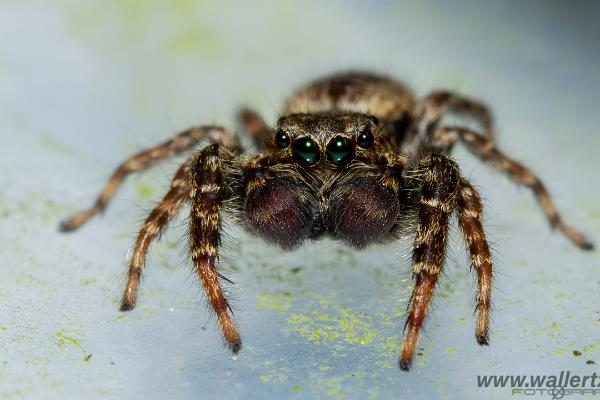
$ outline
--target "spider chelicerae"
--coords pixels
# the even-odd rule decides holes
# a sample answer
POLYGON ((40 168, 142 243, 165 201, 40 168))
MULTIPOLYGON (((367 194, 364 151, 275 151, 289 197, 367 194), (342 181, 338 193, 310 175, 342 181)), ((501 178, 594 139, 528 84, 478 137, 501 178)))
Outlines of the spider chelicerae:
POLYGON ((285 249, 297 249, 305 240, 330 236, 356 248, 363 248, 372 243, 397 240, 403 234, 414 233, 413 258, 414 286, 405 327, 406 335, 399 363, 401 369, 408 370, 434 289, 444 265, 450 216, 456 213, 477 280, 475 337, 480 345, 488 345, 492 270, 492 258, 482 225, 482 206, 478 191, 461 174, 458 166, 448 155, 455 143, 460 142, 481 159, 531 189, 551 225, 582 249, 592 249, 593 245, 579 232, 563 222, 543 184, 529 169, 499 151, 495 145, 492 118, 488 108, 479 102, 448 91, 435 91, 419 102, 405 85, 386 77, 369 73, 343 73, 320 79, 299 90, 288 101, 275 127, 269 127, 256 112, 245 110, 240 113, 240 121, 259 151, 255 154, 246 152, 232 131, 219 126, 200 126, 179 133, 171 140, 132 156, 116 169, 92 207, 77 213, 60 225, 63 231, 73 231, 103 209, 128 174, 144 170, 155 163, 190 149, 205 139, 212 143, 196 151, 177 171, 164 198, 150 213, 142 225, 133 249, 127 282, 120 308, 124 312, 135 307, 140 276, 149 246, 186 203, 191 203, 189 222, 189 256, 216 316, 225 339, 234 353, 240 351, 241 339, 232 321, 230 308, 222 289, 217 265, 223 216, 231 215, 252 232, 285 249), (449 112, 478 121, 480 132, 461 126, 446 126, 439 121, 449 112))

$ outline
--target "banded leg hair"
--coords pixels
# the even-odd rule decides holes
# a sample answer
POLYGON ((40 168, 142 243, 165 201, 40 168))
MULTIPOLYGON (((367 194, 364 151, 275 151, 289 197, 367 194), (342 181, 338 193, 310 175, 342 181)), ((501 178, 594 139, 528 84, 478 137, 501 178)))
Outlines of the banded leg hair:
POLYGON ((241 341, 228 313, 229 306, 221 288, 215 263, 218 256, 221 222, 220 210, 222 198, 223 180, 220 165, 219 145, 214 143, 189 159, 177 172, 172 182, 170 190, 150 214, 142 226, 135 244, 129 270, 129 276, 122 300, 121 311, 128 311, 135 307, 139 280, 147 251, 151 242, 159 236, 173 216, 177 214, 188 200, 192 201, 190 224, 190 255, 202 285, 215 312, 225 338, 234 352, 240 351, 241 341))
POLYGON ((241 340, 229 314, 230 308, 222 289, 216 267, 216 262, 219 254, 221 223, 221 210, 223 198, 223 175, 221 167, 221 152, 218 144, 213 144, 201 151, 192 161, 190 167, 190 197, 192 204, 190 220, 189 243, 190 257, 210 303, 215 312, 224 337, 233 352, 237 353, 241 347, 241 340))
POLYGON ((591 250, 595 246, 584 235, 564 222, 541 180, 526 167, 518 162, 513 160, 497 149, 492 141, 472 130, 460 127, 440 127, 434 134, 432 138, 432 145, 435 150, 439 150, 450 147, 454 143, 459 140, 466 145, 469 150, 484 161, 493 165, 496 169, 509 175, 514 181, 531 189, 552 227, 559 230, 576 245, 585 250, 591 250))
POLYGON ((493 269, 491 253, 485 235, 482 225, 482 211, 483 209, 479 195, 475 189, 468 181, 463 178, 460 183, 460 189, 457 201, 459 225, 463 233, 466 246, 470 256, 471 266, 475 271, 477 275, 477 287, 476 308, 478 312, 478 316, 475 335, 477 342, 481 345, 489 345, 489 318, 491 303, 491 293, 493 281, 493 269))
POLYGON ((139 232, 134 246, 130 263, 127 282, 122 299, 120 311, 129 311, 135 307, 141 271, 144 265, 148 248, 152 241, 158 237, 165 228, 170 220, 179 212, 184 204, 188 201, 190 192, 189 177, 189 162, 186 162, 180 167, 172 181, 170 189, 159 204, 153 209, 144 222, 139 232))
POLYGON ((264 148, 265 140, 271 137, 273 132, 271 128, 266 124, 258 112, 245 108, 238 113, 238 119, 242 126, 244 131, 248 133, 252 138, 255 145, 258 149, 264 148))
POLYGON ((77 229, 92 217, 104 210, 110 200, 128 175, 134 172, 142 171, 153 165, 183 152, 195 146, 200 140, 205 139, 221 144, 233 150, 241 150, 240 145, 236 137, 228 130, 215 126, 203 126, 189 129, 178 134, 173 138, 161 144, 138 153, 130 157, 117 168, 105 184, 94 204, 90 207, 78 212, 60 224, 60 230, 66 232, 73 231, 77 229))
POLYGON ((429 142, 429 139, 433 133, 433 131, 445 114, 452 113, 460 115, 469 116, 478 121, 482 128, 483 136, 493 142, 495 135, 492 116, 487 106, 478 100, 467 98, 448 91, 437 91, 428 95, 419 106, 415 113, 416 129, 416 135, 408 145, 402 149, 403 153, 408 154, 412 158, 417 157, 421 148, 418 144, 429 142))
POLYGON ((493 126, 493 119, 491 113, 486 105, 477 100, 464 97, 448 91, 437 91, 428 95, 422 103, 417 112, 418 129, 420 134, 430 134, 431 128, 435 126, 447 112, 472 117, 481 124, 483 136, 493 142, 495 134, 493 126))
POLYGON ((442 155, 432 154, 427 161, 420 163, 425 171, 421 191, 419 219, 413 252, 413 273, 415 277, 415 285, 409 306, 410 312, 404 329, 408 328, 399 363, 400 369, 407 371, 410 367, 419 336, 435 286, 443 269, 448 231, 449 216, 458 208, 459 222, 464 233, 473 266, 478 276, 477 309, 479 313, 476 330, 477 343, 483 345, 488 343, 489 312, 492 276, 492 263, 489 250, 481 224, 481 204, 476 191, 467 181, 461 178, 458 167, 454 162, 442 155))

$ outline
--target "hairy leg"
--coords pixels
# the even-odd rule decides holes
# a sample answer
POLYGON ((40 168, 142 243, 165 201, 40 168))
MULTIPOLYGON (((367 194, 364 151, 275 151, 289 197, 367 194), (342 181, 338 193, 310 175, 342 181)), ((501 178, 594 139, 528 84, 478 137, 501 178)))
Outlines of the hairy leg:
POLYGON ((229 306, 222 290, 216 266, 219 251, 221 223, 221 211, 223 196, 223 176, 221 166, 221 156, 218 143, 207 147, 194 157, 190 165, 190 195, 192 202, 189 237, 190 256, 209 301, 216 315, 224 337, 234 353, 238 352, 241 346, 241 340, 229 314, 229 306))
POLYGON ((399 363, 401 370, 409 370, 414 352, 432 294, 443 267, 445 256, 449 215, 454 212, 460 177, 460 173, 456 164, 446 157, 437 154, 433 154, 419 164, 422 173, 421 196, 419 200, 419 221, 413 251, 413 273, 416 280, 410 303, 410 311, 406 324, 407 332, 399 363))
POLYGON ((486 105, 479 101, 461 96, 455 93, 448 91, 437 91, 428 95, 422 102, 417 109, 415 115, 415 122, 416 132, 414 137, 407 146, 403 148, 403 152, 414 158, 422 148, 420 144, 428 142, 439 122, 447 113, 451 113, 471 117, 480 123, 482 129, 483 135, 491 141, 494 139, 494 134, 493 119, 491 113, 486 105))
POLYGON ((475 335, 478 343, 481 345, 488 345, 489 341, 489 316, 490 312, 492 283, 493 278, 492 269, 492 259, 489 248, 482 225, 482 207, 480 198, 474 187, 465 179, 461 179, 460 190, 457 201, 458 211, 458 221, 465 238, 465 242, 469 252, 472 266, 477 274, 478 280, 477 303, 478 316, 475 335))
POLYGON ((265 140, 267 140, 272 136, 273 132, 271 128, 267 125, 257 111, 245 108, 238 113, 238 119, 243 127, 244 131, 248 133, 252 138, 254 143, 258 149, 264 148, 265 140))
POLYGON ((234 135, 229 131, 221 127, 213 126, 203 126, 189 129, 178 134, 173 138, 159 145, 143 151, 132 156, 120 165, 113 173, 104 186, 99 196, 92 206, 75 214, 61 223, 60 230, 65 232, 72 231, 78 228, 92 217, 103 210, 126 177, 131 173, 142 171, 162 160, 167 159, 193 147, 203 138, 223 145, 234 150, 239 150, 240 146, 234 135))
POLYGON ((448 112, 472 117, 482 125, 483 136, 493 141, 494 137, 493 119, 488 107, 478 100, 467 98, 455 93, 448 91, 436 91, 426 97, 420 107, 417 113, 420 132, 431 134, 430 129, 437 124, 444 115, 448 112))
POLYGON ((432 144, 435 150, 446 147, 460 139, 467 147, 471 151, 484 161, 489 163, 499 170, 507 174, 518 183, 531 189, 544 212, 552 227, 558 229, 576 245, 585 250, 590 250, 595 247, 585 236, 575 229, 564 223, 555 205, 541 180, 522 164, 513 160, 497 149, 492 141, 469 129, 458 127, 442 127, 435 132, 432 140, 432 144))
POLYGON ((392 190, 397 197, 400 193, 402 181, 402 174, 408 162, 405 156, 394 153, 382 153, 377 162, 381 172, 381 183, 386 187, 392 190))
POLYGON ((163 199, 152 211, 148 216, 142 226, 139 232, 134 246, 129 268, 128 278, 125 290, 122 298, 120 310, 125 311, 131 310, 135 307, 140 276, 145 260, 148 248, 152 241, 158 237, 165 228, 170 220, 180 211, 183 205, 189 199, 189 195, 188 162, 180 167, 172 181, 170 189, 163 199))

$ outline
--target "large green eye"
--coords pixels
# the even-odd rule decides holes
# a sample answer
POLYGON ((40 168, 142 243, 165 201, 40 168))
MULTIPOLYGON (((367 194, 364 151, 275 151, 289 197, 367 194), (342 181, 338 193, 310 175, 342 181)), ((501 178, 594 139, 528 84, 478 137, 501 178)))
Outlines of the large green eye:
POLYGON ((318 144, 312 139, 308 137, 303 137, 294 141, 293 146, 292 146, 296 160, 303 164, 307 166, 315 165, 319 161, 320 157, 320 150, 318 144))
POLYGON ((337 136, 331 139, 327 147, 327 157, 333 164, 338 165, 342 165, 346 164, 351 161, 354 155, 354 145, 351 140, 341 136, 337 136))

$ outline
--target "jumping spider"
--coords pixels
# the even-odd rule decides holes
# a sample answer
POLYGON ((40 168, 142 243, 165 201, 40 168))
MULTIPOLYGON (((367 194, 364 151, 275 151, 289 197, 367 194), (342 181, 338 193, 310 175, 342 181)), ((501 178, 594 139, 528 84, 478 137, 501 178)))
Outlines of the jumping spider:
POLYGON ((500 152, 494 144, 493 125, 489 110, 480 102, 446 91, 435 91, 418 104, 410 90, 401 83, 382 76, 366 73, 344 73, 318 80, 300 90, 289 99, 275 127, 270 129, 254 111, 245 110, 240 113, 240 120, 261 152, 248 155, 230 130, 217 126, 200 126, 180 133, 167 142, 134 155, 116 169, 93 206, 74 215, 60 226, 65 232, 74 230, 103 209, 128 174, 139 171, 195 146, 203 139, 212 143, 194 153, 176 172, 168 192, 143 223, 133 249, 128 278, 120 310, 127 311, 135 307, 139 280, 148 247, 186 203, 191 203, 189 222, 189 255, 216 316, 225 339, 235 354, 241 348, 241 339, 231 319, 229 306, 222 289, 217 264, 223 215, 232 215, 252 232, 285 249, 297 249, 305 240, 329 236, 361 249, 374 242, 393 241, 409 229, 415 234, 413 250, 413 274, 415 282, 406 323, 407 331, 399 363, 401 369, 408 370, 433 291, 444 265, 449 218, 455 212, 477 277, 477 304, 476 341, 487 346, 492 280, 492 259, 481 221, 483 208, 477 190, 461 175, 458 165, 447 155, 456 142, 461 142, 478 157, 532 190, 551 225, 582 249, 592 249, 593 245, 580 233, 564 223, 542 183, 529 169, 500 152), (440 126, 440 119, 449 111, 478 121, 481 132, 458 126, 440 126))

